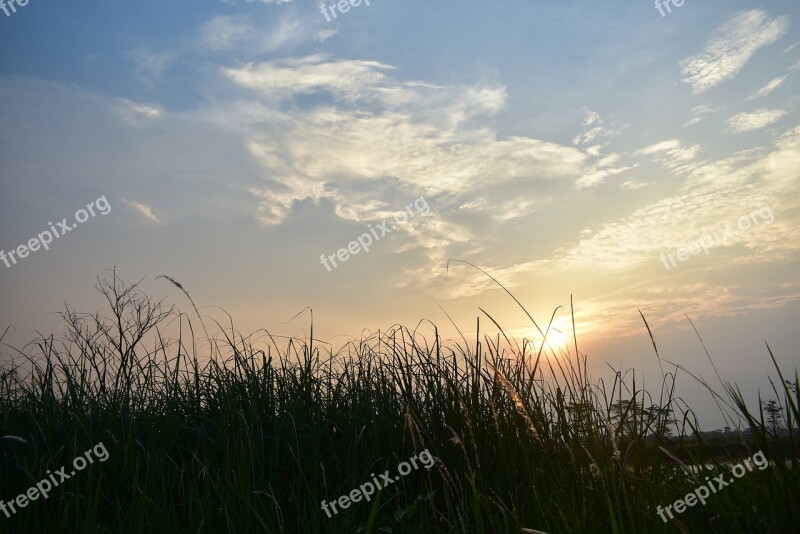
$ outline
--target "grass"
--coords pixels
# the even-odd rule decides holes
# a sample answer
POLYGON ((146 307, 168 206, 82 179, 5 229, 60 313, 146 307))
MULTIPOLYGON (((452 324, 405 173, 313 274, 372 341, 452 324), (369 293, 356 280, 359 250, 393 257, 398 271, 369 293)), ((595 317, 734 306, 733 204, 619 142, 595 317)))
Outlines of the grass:
MULTIPOLYGON (((0 515, 0 530, 7 532, 366 532, 726 532, 793 532, 800 519, 800 455, 795 431, 780 439, 770 436, 764 414, 748 412, 747 402, 733 383, 715 395, 720 408, 753 430, 732 443, 714 445, 687 439, 684 432, 697 426, 690 408, 675 396, 676 379, 684 371, 667 363, 658 399, 637 387, 635 372, 617 372, 613 383, 589 383, 586 358, 573 347, 556 354, 534 344, 479 334, 473 341, 445 342, 434 325, 432 337, 398 326, 351 343, 335 353, 311 334, 308 339, 280 338, 263 331, 244 337, 229 325, 202 318, 187 292, 193 313, 185 314, 143 294, 137 284, 125 284, 114 276, 97 284, 108 303, 109 314, 82 314, 68 308, 62 313, 65 329, 59 337, 41 335, 20 350, 5 346, 0 373, 0 436, 21 437, 0 440, 0 498, 7 502, 99 442, 109 450, 108 461, 91 465, 10 518, 0 515), (656 506, 669 504, 698 487, 694 474, 682 464, 712 463, 714 473, 729 472, 727 465, 761 450, 776 464, 750 473, 665 525, 656 513, 656 506), (437 460, 433 468, 415 470, 368 502, 355 503, 329 520, 320 503, 333 500, 427 448, 437 460)), ((783 375, 774 391, 785 411, 785 427, 796 428, 799 399, 796 370, 793 385, 783 375)))

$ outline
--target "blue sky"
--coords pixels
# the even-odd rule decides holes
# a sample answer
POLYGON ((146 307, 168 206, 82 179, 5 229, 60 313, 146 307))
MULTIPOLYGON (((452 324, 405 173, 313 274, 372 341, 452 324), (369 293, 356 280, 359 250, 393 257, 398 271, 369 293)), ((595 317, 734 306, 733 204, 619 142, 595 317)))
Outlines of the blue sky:
MULTIPOLYGON (((473 269, 454 264, 444 280, 447 259, 467 259, 499 278, 543 322, 574 294, 579 332, 599 374, 608 362, 653 370, 655 363, 636 308, 643 309, 672 360, 708 371, 684 314, 695 320, 714 354, 740 382, 765 369, 764 337, 791 369, 797 364, 800 281, 797 274, 800 159, 800 30, 800 4, 792 1, 687 1, 662 18, 652 2, 433 2, 372 0, 328 22, 311 1, 117 1, 51 2, 32 0, 10 17, 0 15, 0 247, 7 252, 104 194, 113 209, 7 269, 0 263, 0 325, 15 325, 14 339, 28 340, 33 328, 51 329, 64 302, 90 308, 99 304, 91 292, 95 277, 114 265, 130 281, 143 277, 152 294, 178 296, 154 276, 165 273, 183 282, 198 303, 226 308, 246 332, 263 327, 300 335, 308 324, 284 324, 307 305, 315 308, 315 331, 330 339, 428 318, 448 332, 449 322, 430 296, 435 298, 467 333, 484 307, 515 336, 533 335, 533 330, 506 295, 473 269), (420 197, 432 208, 329 272, 319 262, 420 197), (772 215, 717 246, 665 268, 660 258, 767 206, 772 215)), ((570 321, 562 313, 555 323, 563 330, 570 321)))

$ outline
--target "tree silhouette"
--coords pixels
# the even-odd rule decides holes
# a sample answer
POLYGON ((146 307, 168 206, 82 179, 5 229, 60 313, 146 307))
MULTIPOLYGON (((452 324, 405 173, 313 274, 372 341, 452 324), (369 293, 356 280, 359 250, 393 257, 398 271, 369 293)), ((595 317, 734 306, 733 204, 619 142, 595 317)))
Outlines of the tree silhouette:
POLYGON ((777 401, 773 400, 764 403, 764 409, 767 414, 768 427, 771 429, 771 433, 774 437, 778 437, 779 432, 782 428, 782 417, 783 409, 777 401))

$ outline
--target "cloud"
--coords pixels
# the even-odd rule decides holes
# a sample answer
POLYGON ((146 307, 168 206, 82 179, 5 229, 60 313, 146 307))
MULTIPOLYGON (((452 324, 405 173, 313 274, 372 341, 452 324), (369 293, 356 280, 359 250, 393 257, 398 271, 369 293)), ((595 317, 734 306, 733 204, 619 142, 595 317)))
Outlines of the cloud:
MULTIPOLYGON (((413 196, 423 196, 432 204, 432 216, 414 221, 392 235, 392 251, 416 249, 418 262, 406 270, 403 280, 429 280, 433 276, 431 266, 444 264, 449 254, 469 254, 488 246, 484 238, 487 231, 500 231, 570 193, 573 187, 591 187, 632 167, 619 164, 620 154, 601 154, 599 148, 579 148, 525 136, 499 137, 490 119, 506 108, 508 89, 498 82, 455 85, 437 85, 418 80, 403 80, 398 68, 382 62, 315 54, 221 68, 221 72, 236 92, 207 113, 209 119, 243 130, 248 152, 263 170, 263 178, 245 189, 257 202, 256 218, 264 227, 282 226, 302 200, 333 206, 334 213, 343 220, 365 224, 387 219, 413 196)), ((603 129, 598 138, 616 134, 603 129)), ((591 118, 587 127, 597 127, 598 120, 591 118)))
POLYGON ((624 182, 620 184, 620 189, 627 190, 636 190, 645 187, 650 184, 645 182, 633 180, 629 180, 624 182))
POLYGON ((338 29, 325 29, 319 31, 315 33, 313 37, 314 41, 319 42, 324 42, 332 37, 338 33, 338 29))
POLYGON ((728 119, 728 131, 735 133, 739 133, 757 130, 770 125, 776 122, 786 115, 787 111, 779 109, 760 109, 752 113, 745 112, 737 114, 728 119))
POLYGON ((576 325, 585 324, 595 337, 614 339, 634 335, 639 336, 643 327, 639 309, 644 314, 651 328, 658 326, 664 329, 668 325, 678 325, 688 327, 686 316, 696 320, 702 317, 735 317, 754 311, 780 308, 800 298, 800 283, 796 280, 773 286, 753 281, 749 285, 732 283, 726 284, 671 279, 669 287, 655 284, 651 278, 644 282, 628 285, 625 296, 610 295, 588 301, 581 302, 574 312, 576 325))
POLYGON ((383 219, 387 213, 374 207, 373 200, 382 197, 391 198, 395 189, 415 192, 431 198, 442 195, 461 199, 486 188, 502 188, 503 184, 517 182, 530 184, 580 176, 587 156, 575 149, 531 138, 516 137, 500 140, 485 138, 471 139, 475 132, 452 132, 418 122, 414 113, 388 113, 375 116, 361 115, 327 109, 310 112, 305 116, 284 123, 284 136, 255 133, 250 145, 251 153, 263 166, 273 185, 254 188, 252 192, 260 198, 259 219, 266 225, 280 224, 289 212, 294 200, 331 198, 338 204, 337 212, 341 217, 356 221, 383 219), (391 184, 384 193, 378 188, 386 182, 391 184))
POLYGON ((681 173, 690 171, 697 167, 696 159, 701 149, 700 145, 685 146, 679 139, 672 139, 657 143, 636 151, 634 155, 640 155, 653 156, 657 161, 661 163, 672 171, 681 173))
POLYGON ((273 52, 285 46, 296 45, 311 40, 323 41, 333 34, 318 31, 308 20, 301 19, 294 16, 284 16, 277 18, 271 27, 259 27, 250 16, 239 14, 237 15, 222 15, 214 17, 201 27, 198 44, 201 49, 217 52, 222 51, 244 51, 249 54, 273 52))
POLYGON ((617 129, 608 129, 603 126, 603 118, 597 113, 588 109, 585 110, 586 116, 583 122, 583 131, 573 138, 573 144, 578 145, 583 145, 590 144, 598 138, 619 136, 629 125, 625 125, 617 129))
POLYGON ((694 117, 683 125, 686 127, 691 126, 697 124, 702 121, 704 115, 714 113, 720 110, 718 109, 714 109, 707 105, 702 105, 694 107, 690 110, 690 114, 694 117))
MULTIPOLYGON (((779 260, 800 251, 800 229, 796 216, 800 202, 800 126, 781 135, 770 152, 750 151, 697 167, 688 177, 676 194, 637 209, 628 215, 584 229, 578 242, 557 251, 549 258, 515 267, 517 271, 547 275, 569 271, 587 271, 629 269, 649 262, 657 265, 659 253, 686 246, 708 232, 719 229, 764 206, 770 206, 775 215, 774 222, 741 232, 716 250, 714 257, 724 258, 723 248, 740 247, 748 249, 762 261, 779 260)), ((662 153, 681 145, 672 140, 644 149, 652 153, 662 153)))
POLYGON ((121 198, 122 202, 136 211, 136 212, 147 220, 153 222, 157 224, 163 224, 153 213, 151 207, 145 204, 141 203, 137 201, 130 201, 124 198, 121 198))
MULTIPOLYGON (((639 165, 625 166, 615 166, 620 159, 620 154, 612 154, 602 157, 601 152, 603 145, 592 145, 584 149, 586 154, 592 158, 602 158, 588 164, 582 171, 580 177, 576 179, 574 184, 576 189, 584 189, 594 187, 603 183, 608 178, 634 168, 639 165)), ((630 125, 627 124, 617 129, 608 129, 603 126, 604 122, 601 116, 596 112, 586 109, 582 132, 572 139, 574 145, 585 145, 590 144, 601 138, 618 137, 630 125)))
POLYGON ((250 63, 238 68, 224 68, 223 72, 226 77, 238 85, 261 92, 265 97, 270 95, 287 98, 302 94, 309 94, 327 91, 337 97, 352 101, 367 94, 385 101, 390 101, 399 94, 386 89, 387 76, 382 72, 394 68, 376 61, 354 60, 331 60, 324 53, 300 58, 290 58, 262 63, 257 65, 250 63))
POLYGON ((120 118, 125 122, 134 126, 141 126, 163 117, 163 109, 158 106, 152 105, 141 104, 133 102, 124 98, 117 98, 118 105, 117 112, 120 118))
POLYGON ((152 87, 156 81, 160 78, 163 72, 166 68, 174 59, 174 54, 169 52, 161 52, 157 53, 151 52, 144 48, 141 48, 128 52, 127 57, 136 64, 134 74, 137 78, 148 86, 152 87))
POLYGON ((212 19, 204 25, 201 34, 201 42, 207 48, 213 50, 223 50, 231 48, 237 43, 251 37, 255 34, 255 29, 250 19, 243 15, 237 15, 233 16, 218 16, 212 19))
MULTIPOLYGON (((541 259, 504 266, 483 266, 506 287, 518 294, 531 286, 543 287, 566 277, 573 279, 592 277, 593 285, 618 288, 581 304, 581 314, 590 319, 593 331, 610 330, 622 336, 638 318, 637 307, 660 323, 684 321, 683 314, 711 316, 731 316, 758 309, 777 308, 800 298, 800 280, 795 279, 777 286, 768 281, 760 282, 746 269, 752 264, 792 269, 800 250, 800 227, 797 223, 800 203, 800 130, 799 125, 778 137, 769 149, 748 150, 724 159, 704 164, 691 172, 675 194, 599 223, 592 224, 577 232, 574 240, 541 259), (768 205, 774 215, 774 222, 754 226, 731 235, 726 242, 665 274, 659 254, 673 252, 728 224, 737 229, 738 220, 768 205), (708 282, 708 269, 714 269, 714 282, 708 282), (733 283, 737 275, 744 285, 733 283), (764 298, 753 299, 754 292, 764 298)), ((448 295, 458 297, 478 295, 494 288, 480 276, 466 273, 449 284, 448 295)), ((680 144, 661 143, 650 152, 661 153, 680 144)))
POLYGON ((774 79, 763 86, 759 89, 752 95, 747 98, 748 101, 757 99, 766 96, 770 93, 777 88, 786 80, 787 76, 783 76, 774 79))
POLYGON ((617 167, 608 169, 602 169, 597 166, 591 167, 588 171, 575 182, 575 187, 578 189, 590 188, 605 182, 606 178, 613 176, 635 168, 639 165, 632 165, 630 166, 617 167))
POLYGON ((469 211, 479 213, 486 213, 493 220, 497 222, 505 222, 523 217, 533 212, 539 208, 549 203, 550 199, 522 199, 518 198, 498 203, 491 203, 484 197, 478 197, 459 206, 457 210, 469 211))
POLYGON ((680 62, 684 82, 691 85, 695 94, 700 94, 735 76, 759 49, 774 43, 785 34, 788 24, 788 17, 780 16, 771 20, 761 8, 736 14, 719 28, 708 42, 701 54, 689 57, 680 62))

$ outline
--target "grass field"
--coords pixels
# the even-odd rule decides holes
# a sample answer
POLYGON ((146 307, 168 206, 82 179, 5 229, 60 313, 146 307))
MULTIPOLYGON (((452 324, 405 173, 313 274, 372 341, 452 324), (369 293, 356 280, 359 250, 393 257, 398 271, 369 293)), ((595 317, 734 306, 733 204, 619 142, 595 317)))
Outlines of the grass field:
MULTIPOLYGON (((778 439, 770 437, 764 413, 750 413, 735 384, 715 393, 721 406, 740 415, 752 432, 735 442, 712 445, 680 439, 680 429, 690 432, 695 423, 690 409, 674 396, 676 380, 695 380, 665 363, 662 390, 651 396, 637 387, 635 373, 619 373, 614 383, 589 383, 585 359, 573 346, 556 355, 530 343, 480 335, 453 343, 399 326, 353 343, 332 354, 329 346, 312 338, 303 340, 274 337, 264 331, 244 338, 232 326, 201 318, 193 302, 187 315, 165 306, 115 277, 97 283, 110 307, 102 314, 63 313, 65 332, 56 336, 42 336, 19 350, 3 345, 0 395, 0 498, 6 503, 101 442, 109 454, 9 517, 0 514, 0 530, 7 532, 350 532, 726 532, 795 532, 800 519, 800 449, 795 432, 778 439), (730 472, 729 465, 760 451, 774 464, 748 473, 665 524, 656 512, 696 489, 710 473, 694 473, 688 466, 710 462, 714 475, 730 472), (436 461, 431 469, 415 469, 367 501, 356 502, 329 518, 320 506, 352 491, 427 448, 436 461)), ((784 377, 774 364, 776 394, 784 408, 784 425, 795 429, 798 415, 797 373, 784 377)), ((764 364, 774 361, 765 347, 764 364)))

